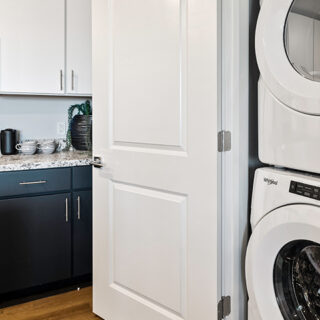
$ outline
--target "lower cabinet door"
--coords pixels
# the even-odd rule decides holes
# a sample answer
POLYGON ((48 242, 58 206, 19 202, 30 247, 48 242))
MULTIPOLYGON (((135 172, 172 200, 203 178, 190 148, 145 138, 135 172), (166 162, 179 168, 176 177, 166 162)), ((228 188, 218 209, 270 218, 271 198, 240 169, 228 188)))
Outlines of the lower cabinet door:
POLYGON ((78 276, 90 274, 92 273, 92 190, 88 191, 81 191, 73 193, 73 206, 74 210, 73 223, 73 276, 78 276))
POLYGON ((0 293, 5 293, 70 278, 71 274, 71 216, 70 212, 71 206, 71 197, 69 193, 67 194, 51 195, 12 199, 0 201, 0 293))

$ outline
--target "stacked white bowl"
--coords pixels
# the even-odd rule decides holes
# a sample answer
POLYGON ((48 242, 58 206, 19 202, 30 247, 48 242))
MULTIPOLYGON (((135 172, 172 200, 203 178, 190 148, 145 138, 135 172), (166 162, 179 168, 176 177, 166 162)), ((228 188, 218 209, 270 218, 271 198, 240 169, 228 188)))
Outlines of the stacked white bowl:
POLYGON ((36 140, 29 140, 20 143, 16 145, 16 149, 22 153, 26 155, 32 155, 36 153, 38 146, 38 144, 36 140))
POLYGON ((49 140, 44 140, 40 142, 38 147, 39 151, 40 152, 44 154, 51 154, 55 152, 57 147, 57 142, 53 139, 47 139, 49 140))

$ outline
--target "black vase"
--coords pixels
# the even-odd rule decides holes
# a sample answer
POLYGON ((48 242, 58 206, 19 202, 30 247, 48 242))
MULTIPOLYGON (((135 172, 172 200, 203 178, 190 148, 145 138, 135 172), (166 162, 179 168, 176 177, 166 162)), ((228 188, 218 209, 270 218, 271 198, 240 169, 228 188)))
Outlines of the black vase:
POLYGON ((71 142, 73 147, 77 150, 91 150, 92 146, 92 116, 90 115, 77 115, 73 117, 71 124, 71 142))

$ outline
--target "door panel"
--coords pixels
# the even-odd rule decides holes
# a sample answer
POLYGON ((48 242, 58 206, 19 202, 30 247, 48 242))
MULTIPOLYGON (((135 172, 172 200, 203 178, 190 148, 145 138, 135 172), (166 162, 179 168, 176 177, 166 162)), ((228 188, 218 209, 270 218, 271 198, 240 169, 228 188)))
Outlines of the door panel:
POLYGON ((181 146, 182 122, 182 115, 185 111, 183 106, 185 90, 181 77, 185 77, 185 62, 181 58, 186 54, 185 41, 186 3, 182 1, 181 8, 178 0, 171 1, 170 5, 168 1, 123 0, 114 2, 113 17, 114 66, 114 119, 113 123, 114 141, 118 143, 125 143, 154 144, 170 146, 181 146))
POLYGON ((0 52, 1 75, 0 86, 1 91, 23 93, 64 93, 64 85, 63 76, 65 61, 64 55, 65 49, 65 0, 0 0, 0 37, 1 41, 0 52))
POLYGON ((127 0, 96 0, 93 4, 93 57, 94 149, 94 156, 101 156, 104 165, 102 169, 94 169, 93 177, 94 217, 94 312, 107 320, 166 320, 170 319, 207 320, 217 319, 217 301, 220 294, 219 273, 219 243, 218 190, 219 183, 218 170, 217 135, 219 119, 219 71, 218 46, 219 42, 218 1, 206 0, 139 0, 134 2, 127 0))
POLYGON ((120 286, 129 290, 146 300, 152 303, 156 302, 169 309, 180 314, 182 313, 181 306, 186 304, 184 300, 185 280, 186 256, 186 240, 185 228, 186 220, 186 197, 169 193, 121 184, 113 184, 114 192, 112 213, 114 222, 113 226, 114 240, 112 258, 114 268, 113 273, 115 289, 120 286))
MULTIPOLYGON (((320 62, 318 57, 320 56, 320 41, 319 37, 315 37, 314 42, 314 66, 315 70, 320 70, 320 62)), ((314 30, 315 34, 320 34, 320 21, 318 20, 314 20, 314 30)))
POLYGON ((70 278, 71 276, 71 253, 70 194, 42 196, 4 200, 0 200, 0 249, 1 253, 0 266, 0 293, 5 293, 70 278), (68 201, 68 221, 66 221, 66 198, 68 201))

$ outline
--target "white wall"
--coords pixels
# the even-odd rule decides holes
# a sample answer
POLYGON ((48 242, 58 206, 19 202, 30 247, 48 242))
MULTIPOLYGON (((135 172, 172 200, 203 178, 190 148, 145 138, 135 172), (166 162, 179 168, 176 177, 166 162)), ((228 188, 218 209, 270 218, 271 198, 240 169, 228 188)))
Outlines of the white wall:
POLYGON ((67 111, 70 105, 76 104, 84 102, 87 98, 40 96, 0 96, 0 130, 8 128, 16 129, 20 131, 20 139, 32 139, 55 138, 65 138, 65 134, 58 134, 57 129, 58 122, 64 122, 66 129, 68 120, 67 111))

